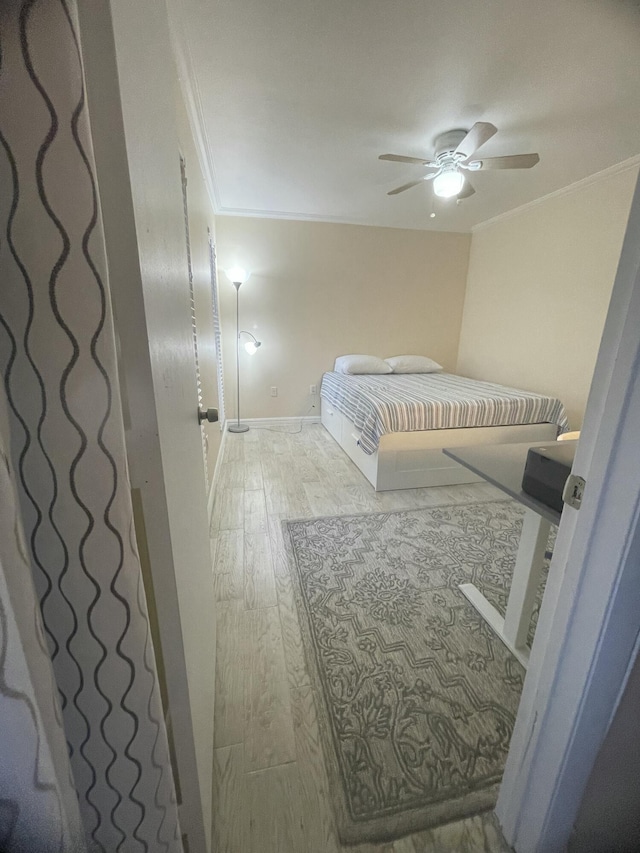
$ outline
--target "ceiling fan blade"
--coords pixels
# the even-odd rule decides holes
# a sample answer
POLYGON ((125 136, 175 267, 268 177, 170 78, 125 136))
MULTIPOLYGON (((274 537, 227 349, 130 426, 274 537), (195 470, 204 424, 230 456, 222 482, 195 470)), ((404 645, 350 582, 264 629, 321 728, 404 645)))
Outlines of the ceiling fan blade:
POLYGON ((471 184, 467 177, 465 175, 465 180, 463 188, 457 197, 457 201, 465 199, 471 196, 476 192, 474 188, 471 184))
POLYGON ((467 159, 493 136, 497 133, 497 129, 493 124, 486 122, 476 122, 456 148, 454 154, 462 156, 467 159))
POLYGON ((524 154, 505 156, 485 159, 478 161, 480 165, 476 170, 507 169, 524 169, 531 168, 539 162, 540 158, 537 153, 531 153, 529 154, 524 154))
POLYGON ((426 166, 436 166, 437 164, 432 161, 402 155, 384 154, 379 156, 378 160, 383 160, 406 163, 418 164, 426 166))
POLYGON ((423 182, 422 177, 418 180, 412 181, 407 183, 388 192, 387 195, 393 195, 398 194, 407 190, 423 182))

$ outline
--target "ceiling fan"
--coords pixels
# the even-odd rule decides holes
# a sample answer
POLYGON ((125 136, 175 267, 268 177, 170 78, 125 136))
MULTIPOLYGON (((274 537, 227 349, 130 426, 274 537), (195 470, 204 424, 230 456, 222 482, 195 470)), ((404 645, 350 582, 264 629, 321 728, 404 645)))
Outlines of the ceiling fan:
POLYGON ((388 192, 387 195, 396 195, 418 185, 423 181, 434 181, 434 194, 444 198, 457 197, 458 201, 476 193, 469 180, 467 172, 496 169, 526 169, 535 166, 540 160, 538 153, 510 155, 484 159, 474 158, 475 152, 498 132, 493 124, 486 122, 476 122, 470 130, 453 130, 440 135, 435 141, 435 160, 428 160, 412 157, 390 154, 380 155, 379 159, 421 165, 431 170, 417 180, 413 180, 388 192))

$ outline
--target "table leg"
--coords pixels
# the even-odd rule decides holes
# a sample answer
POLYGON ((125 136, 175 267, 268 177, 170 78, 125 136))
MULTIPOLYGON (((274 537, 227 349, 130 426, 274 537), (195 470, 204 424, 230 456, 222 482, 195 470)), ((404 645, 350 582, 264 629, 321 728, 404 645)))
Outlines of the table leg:
POLYGON ((506 639, 517 648, 526 646, 531 617, 542 572, 551 523, 530 509, 526 509, 505 617, 504 632, 506 639))
POLYGON ((459 585, 460 590, 525 668, 528 666, 529 656, 527 640, 530 621, 541 576, 551 523, 531 510, 526 509, 506 611, 504 618, 475 585, 467 583, 459 585))

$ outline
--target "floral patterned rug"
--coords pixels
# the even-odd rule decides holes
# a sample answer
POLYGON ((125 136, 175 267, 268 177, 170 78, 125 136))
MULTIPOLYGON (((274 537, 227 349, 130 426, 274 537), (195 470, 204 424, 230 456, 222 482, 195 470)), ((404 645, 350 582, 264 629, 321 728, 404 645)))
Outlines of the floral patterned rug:
POLYGON ((523 683, 524 670, 461 594, 457 584, 473 581, 493 604, 504 613, 522 522, 522 508, 510 499, 490 502, 373 514, 283 521, 308 666, 313 680, 327 768, 340 836, 343 842, 390 839, 494 807, 523 683))

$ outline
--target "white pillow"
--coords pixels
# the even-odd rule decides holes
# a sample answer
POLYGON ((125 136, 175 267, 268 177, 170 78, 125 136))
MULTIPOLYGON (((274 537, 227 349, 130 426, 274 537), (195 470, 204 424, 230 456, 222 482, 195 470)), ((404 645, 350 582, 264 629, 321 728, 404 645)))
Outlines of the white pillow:
POLYGON ((420 373, 435 373, 443 370, 442 366, 433 360, 427 357, 418 355, 402 355, 385 359, 385 361, 392 369, 393 373, 397 374, 420 373))
POLYGON ((335 362, 334 371, 346 374, 388 374, 393 372, 392 367, 380 358, 374 356, 357 354, 338 357, 335 362))

